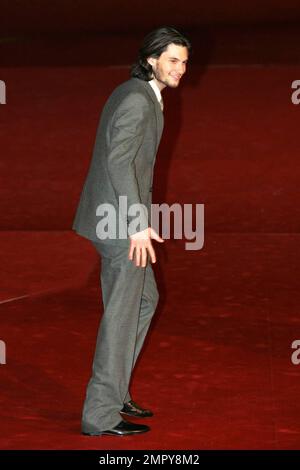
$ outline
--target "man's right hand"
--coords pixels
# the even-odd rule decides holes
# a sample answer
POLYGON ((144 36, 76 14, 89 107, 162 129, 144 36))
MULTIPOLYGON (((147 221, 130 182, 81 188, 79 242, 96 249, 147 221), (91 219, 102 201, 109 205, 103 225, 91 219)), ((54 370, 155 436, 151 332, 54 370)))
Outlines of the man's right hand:
POLYGON ((133 262, 135 257, 135 265, 138 267, 146 267, 147 264, 148 254, 152 263, 156 263, 156 257, 154 249, 152 245, 151 238, 161 243, 165 241, 150 227, 142 231, 130 236, 130 245, 128 257, 133 262))

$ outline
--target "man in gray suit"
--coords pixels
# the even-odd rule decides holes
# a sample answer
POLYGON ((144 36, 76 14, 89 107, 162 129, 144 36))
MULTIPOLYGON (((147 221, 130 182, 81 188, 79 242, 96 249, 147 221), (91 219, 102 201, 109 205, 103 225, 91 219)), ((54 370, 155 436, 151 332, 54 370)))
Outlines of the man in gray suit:
POLYGON ((139 406, 131 399, 129 388, 131 374, 141 349, 158 301, 158 292, 152 268, 149 261, 156 263, 156 256, 151 240, 163 241, 151 226, 152 181, 154 164, 163 129, 163 106, 161 92, 166 86, 176 89, 185 70, 191 46, 188 39, 172 27, 162 27, 151 32, 144 39, 137 62, 131 67, 131 78, 117 87, 107 100, 101 114, 92 158, 73 225, 74 230, 91 241, 101 257, 101 282, 104 311, 98 334, 93 364, 93 373, 88 385, 82 418, 82 432, 87 435, 100 435, 104 434, 121 436, 149 431, 149 426, 130 422, 121 418, 120 414, 143 418, 152 416, 152 412, 139 406), (118 212, 112 228, 104 231, 103 217, 110 207, 118 212), (138 211, 138 226, 134 212, 130 208, 138 211), (127 210, 120 203, 125 199, 127 210))

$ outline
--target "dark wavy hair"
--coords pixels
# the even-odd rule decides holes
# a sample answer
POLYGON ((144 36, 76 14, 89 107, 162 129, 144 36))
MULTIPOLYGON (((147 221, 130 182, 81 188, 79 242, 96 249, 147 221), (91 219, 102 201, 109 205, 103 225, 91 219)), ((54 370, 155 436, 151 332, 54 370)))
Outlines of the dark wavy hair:
POLYGON ((192 52, 192 47, 189 39, 173 27, 165 26, 156 29, 147 34, 144 39, 138 54, 138 59, 131 67, 130 73, 131 77, 139 78, 145 81, 150 81, 152 78, 152 67, 147 60, 148 57, 158 58, 167 48, 170 44, 174 44, 187 47, 190 56, 192 52))

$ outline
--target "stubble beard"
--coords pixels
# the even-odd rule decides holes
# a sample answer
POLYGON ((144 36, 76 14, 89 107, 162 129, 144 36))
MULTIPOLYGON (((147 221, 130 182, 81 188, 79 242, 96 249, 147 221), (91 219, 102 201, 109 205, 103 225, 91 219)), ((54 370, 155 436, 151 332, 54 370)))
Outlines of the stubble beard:
POLYGON ((180 80, 178 81, 173 80, 171 76, 170 79, 163 79, 162 74, 161 74, 159 69, 155 70, 154 68, 152 69, 154 78, 158 81, 166 86, 173 88, 177 88, 179 84, 180 80))

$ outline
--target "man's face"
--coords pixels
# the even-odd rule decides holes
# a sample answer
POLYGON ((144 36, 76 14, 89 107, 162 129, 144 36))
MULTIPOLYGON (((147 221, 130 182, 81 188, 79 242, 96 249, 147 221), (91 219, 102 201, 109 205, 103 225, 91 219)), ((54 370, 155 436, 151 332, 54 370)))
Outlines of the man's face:
POLYGON ((167 86, 175 88, 179 85, 181 77, 185 73, 186 69, 186 65, 188 60, 188 51, 187 47, 179 45, 173 44, 169 44, 165 52, 162 53, 158 59, 150 57, 146 60, 152 65, 153 77, 156 81, 160 89, 161 90, 167 86))

